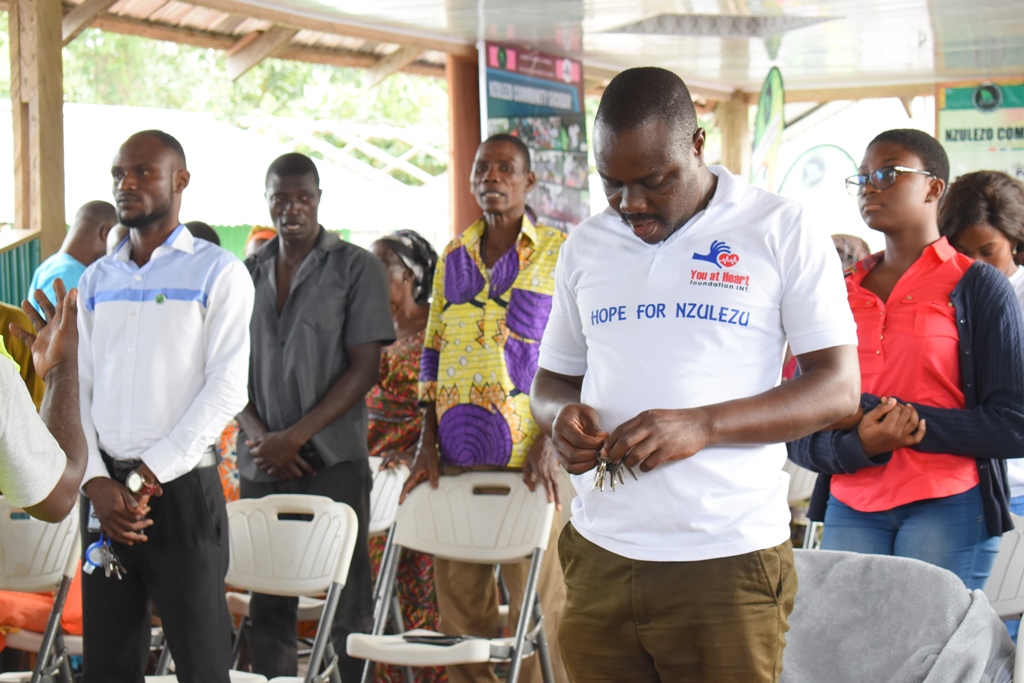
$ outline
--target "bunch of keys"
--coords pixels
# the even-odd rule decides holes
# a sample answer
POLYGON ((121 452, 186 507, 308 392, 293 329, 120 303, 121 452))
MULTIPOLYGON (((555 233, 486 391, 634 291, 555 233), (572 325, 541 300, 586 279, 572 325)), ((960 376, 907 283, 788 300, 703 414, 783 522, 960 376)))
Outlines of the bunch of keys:
POLYGON ((616 489, 616 478, 621 484, 625 483, 624 476, 621 470, 626 469, 634 479, 639 481, 634 471, 625 463, 624 459, 614 463, 608 459, 602 450, 599 456, 594 485, 591 490, 597 489, 603 492, 606 478, 610 480, 610 486, 613 493, 616 489))
POLYGON ((120 581, 127 572, 112 549, 110 540, 102 532, 98 541, 91 544, 87 548, 85 561, 82 568, 84 572, 91 575, 97 568, 102 568, 107 578, 114 576, 120 581))

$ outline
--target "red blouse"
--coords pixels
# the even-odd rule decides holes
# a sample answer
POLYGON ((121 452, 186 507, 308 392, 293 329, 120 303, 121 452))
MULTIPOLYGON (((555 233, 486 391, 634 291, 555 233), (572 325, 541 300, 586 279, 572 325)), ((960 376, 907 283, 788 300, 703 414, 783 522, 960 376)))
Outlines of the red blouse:
MULTIPOLYGON (((944 237, 925 249, 921 257, 901 276, 886 302, 860 285, 866 275, 881 260, 882 254, 877 254, 857 264, 847 279, 848 299, 857 325, 862 391, 882 397, 894 396, 902 402, 914 402, 941 408, 964 408, 959 359, 959 338, 953 305, 949 295, 973 261, 955 250, 944 237)), ((831 493, 846 505, 863 512, 885 511, 908 503, 963 493, 979 484, 975 459, 945 454, 921 453, 911 448, 901 448, 893 452, 892 459, 884 466, 865 468, 853 474, 835 475, 831 481, 831 493)))

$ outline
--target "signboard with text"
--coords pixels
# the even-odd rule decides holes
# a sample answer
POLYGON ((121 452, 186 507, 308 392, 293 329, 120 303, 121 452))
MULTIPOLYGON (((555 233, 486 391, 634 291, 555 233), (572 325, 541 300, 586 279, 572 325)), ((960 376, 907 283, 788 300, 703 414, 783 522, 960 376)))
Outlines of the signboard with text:
POLYGON ((567 231, 589 216, 589 178, 582 66, 581 61, 515 46, 487 42, 482 56, 486 88, 484 100, 487 106, 484 114, 487 135, 509 133, 522 139, 531 150, 531 163, 538 180, 537 185, 527 198, 528 205, 536 212, 541 223, 567 231))
POLYGON ((999 170, 1024 182, 1024 78, 979 82, 937 84, 936 89, 937 137, 945 149, 950 161, 950 180, 966 173, 981 170, 999 170))

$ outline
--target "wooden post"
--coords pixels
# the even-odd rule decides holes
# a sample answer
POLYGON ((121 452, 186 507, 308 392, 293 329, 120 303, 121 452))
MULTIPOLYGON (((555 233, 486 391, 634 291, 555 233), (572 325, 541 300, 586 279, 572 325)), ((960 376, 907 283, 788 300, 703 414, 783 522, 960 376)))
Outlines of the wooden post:
POLYGON ((749 177, 751 149, 751 138, 749 122, 749 106, 743 93, 737 90, 730 101, 720 102, 715 109, 717 121, 722 137, 721 163, 731 172, 744 178, 749 177))
POLYGON ((451 219, 451 232, 453 236, 460 234, 481 216, 481 209, 472 194, 469 185, 472 166, 476 151, 481 141, 479 80, 477 59, 449 55, 446 64, 446 72, 448 84, 450 160, 448 169, 451 219))
POLYGON ((59 250, 66 234, 64 176, 62 63, 62 3, 51 0, 12 0, 9 4, 9 20, 13 137, 14 145, 15 227, 39 232, 42 259, 59 250))

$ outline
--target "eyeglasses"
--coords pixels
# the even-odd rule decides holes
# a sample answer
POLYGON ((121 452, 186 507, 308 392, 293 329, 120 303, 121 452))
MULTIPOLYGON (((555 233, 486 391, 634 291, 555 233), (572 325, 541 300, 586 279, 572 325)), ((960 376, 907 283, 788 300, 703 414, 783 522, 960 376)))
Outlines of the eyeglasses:
POLYGON ((930 172, 901 166, 890 166, 877 169, 869 174, 859 174, 848 177, 845 182, 848 192, 854 196, 861 195, 869 182, 878 191, 884 190, 894 184, 898 174, 905 173, 913 173, 926 175, 935 178, 936 176, 930 172))

